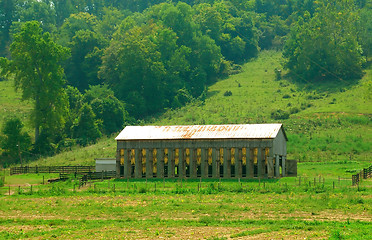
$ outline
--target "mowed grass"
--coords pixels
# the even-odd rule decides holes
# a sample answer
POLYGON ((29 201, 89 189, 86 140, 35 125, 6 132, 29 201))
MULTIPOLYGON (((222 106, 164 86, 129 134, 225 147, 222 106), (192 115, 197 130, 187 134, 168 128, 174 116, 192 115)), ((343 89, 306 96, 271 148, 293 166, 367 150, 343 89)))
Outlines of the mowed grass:
MULTIPOLYGON (((364 180, 359 188, 350 186, 350 181, 346 184, 328 179, 309 184, 303 178, 301 184, 298 178, 285 178, 278 180, 232 180, 226 181, 204 180, 200 181, 160 180, 137 181, 117 180, 108 180, 101 182, 90 182, 81 188, 72 180, 53 184, 34 186, 22 186, 18 193, 18 188, 12 189, 13 195, 0 197, 0 238, 7 239, 31 238, 46 239, 54 238, 67 239, 88 239, 93 238, 116 239, 156 239, 161 238, 184 239, 222 239, 248 237, 259 239, 370 239, 372 213, 371 182, 364 180)), ((30 179, 37 177, 29 175, 30 179)))

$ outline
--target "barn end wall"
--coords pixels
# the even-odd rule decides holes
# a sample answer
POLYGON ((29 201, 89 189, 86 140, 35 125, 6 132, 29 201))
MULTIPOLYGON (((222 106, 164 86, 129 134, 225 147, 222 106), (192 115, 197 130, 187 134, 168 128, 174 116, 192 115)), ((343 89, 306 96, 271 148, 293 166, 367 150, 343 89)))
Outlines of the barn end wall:
POLYGON ((285 156, 287 155, 286 142, 287 144, 286 138, 282 129, 280 129, 275 139, 273 139, 273 153, 274 155, 285 156))

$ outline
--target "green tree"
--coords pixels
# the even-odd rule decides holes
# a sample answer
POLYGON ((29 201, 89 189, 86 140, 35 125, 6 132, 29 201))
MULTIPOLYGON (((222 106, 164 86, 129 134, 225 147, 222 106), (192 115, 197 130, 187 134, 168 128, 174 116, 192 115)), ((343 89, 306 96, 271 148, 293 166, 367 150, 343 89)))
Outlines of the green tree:
POLYGON ((102 14, 103 14, 102 19, 98 21, 96 29, 98 33, 105 37, 107 40, 111 40, 112 38, 113 33, 117 30, 120 24, 124 19, 125 17, 129 15, 129 12, 120 11, 116 8, 110 7, 109 8, 105 7, 104 9, 103 7, 102 14))
POLYGON ((372 52, 372 3, 369 4, 371 5, 364 7, 365 8, 359 10, 360 19, 359 20, 357 24, 358 32, 358 40, 360 43, 363 49, 363 54, 367 57, 371 56, 372 52))
POLYGON ((76 139, 78 143, 84 146, 95 142, 102 135, 99 129, 99 123, 96 119, 96 117, 91 107, 87 104, 83 104, 79 112, 79 116, 78 117, 75 121, 73 126, 72 127, 73 133, 73 137, 76 139))
POLYGON ((285 59, 284 67, 288 69, 293 76, 302 80, 311 81, 323 81, 329 79, 346 80, 359 78, 363 75, 362 66, 365 60, 362 54, 362 50, 357 40, 357 32, 355 26, 355 22, 358 16, 354 10, 353 2, 348 0, 324 0, 319 2, 319 8, 312 19, 308 13, 295 24, 292 29, 289 38, 286 43, 283 55, 285 59))
POLYGON ((97 85, 95 86, 91 86, 89 90, 88 89, 84 95, 84 102, 88 103, 92 108, 97 120, 101 121, 101 127, 100 131, 105 134, 110 134, 114 132, 118 131, 122 129, 127 116, 127 112, 125 111, 123 103, 116 98, 113 91, 106 86, 97 85))
POLYGON ((56 31, 56 14, 54 8, 49 4, 45 2, 36 0, 28 0, 30 1, 25 1, 21 8, 20 6, 19 9, 19 16, 20 16, 19 20, 22 22, 32 21, 34 20, 40 22, 40 24, 44 31, 52 32, 56 31))
POLYGON ((63 24, 59 30, 58 42, 64 46, 67 46, 68 44, 79 30, 86 30, 93 31, 97 24, 97 20, 96 16, 90 14, 85 12, 81 12, 76 14, 72 14, 66 19, 65 20, 63 24))
MULTIPOLYGON (((3 127, 2 132, 3 136, 0 140, 0 147, 4 150, 3 154, 8 155, 13 163, 22 163, 22 159, 26 154, 27 156, 29 151, 31 147, 31 140, 30 136, 26 133, 22 132, 23 124, 19 118, 13 118, 15 119, 10 119, 6 121, 3 127)), ((6 163, 9 164, 10 162, 6 163)))
POLYGON ((142 117, 156 112, 164 108, 164 87, 163 82, 166 71, 163 63, 161 60, 161 55, 154 41, 158 28, 157 24, 152 24, 142 27, 134 27, 128 31, 122 31, 119 29, 113 41, 111 41, 110 45, 105 51, 103 58, 103 63, 99 73, 102 78, 106 80, 119 98, 127 103, 128 112, 135 117, 142 117), (133 94, 138 96, 142 97, 133 97, 133 94))
POLYGON ((102 83, 98 78, 97 74, 99 67, 102 63, 101 58, 103 54, 103 49, 107 44, 106 40, 100 35, 92 31, 88 30, 78 30, 68 45, 71 50, 71 57, 67 60, 65 65, 66 75, 67 80, 69 84, 78 88, 82 92, 87 89, 88 89, 89 85, 96 85, 102 83))
POLYGON ((4 58, 0 58, 3 73, 10 74, 14 74, 15 84, 16 89, 22 90, 22 100, 32 100, 34 104, 32 115, 32 123, 35 129, 35 142, 38 141, 40 130, 47 130, 51 133, 63 126, 65 117, 68 110, 68 101, 63 87, 65 83, 63 78, 64 72, 60 64, 60 62, 67 58, 69 50, 53 42, 49 33, 43 33, 39 23, 35 21, 24 23, 19 32, 14 35, 14 40, 10 48, 12 60, 8 60, 4 58))

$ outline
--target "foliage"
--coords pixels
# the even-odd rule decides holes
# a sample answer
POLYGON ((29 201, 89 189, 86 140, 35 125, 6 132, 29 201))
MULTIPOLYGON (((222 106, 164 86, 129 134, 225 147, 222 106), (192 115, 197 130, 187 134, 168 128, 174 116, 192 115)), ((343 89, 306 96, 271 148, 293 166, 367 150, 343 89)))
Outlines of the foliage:
MULTIPOLYGON (((27 156, 30 150, 31 146, 31 137, 27 133, 23 132, 23 124, 19 118, 13 118, 6 121, 2 129, 3 137, 0 138, 0 147, 4 150, 3 155, 7 155, 12 159, 12 163, 21 163, 22 155, 27 156)), ((8 161, 7 164, 11 164, 8 161)))
POLYGON ((89 104, 90 104, 95 115, 97 120, 101 121, 101 132, 108 135, 112 133, 116 132, 122 129, 125 121, 127 121, 127 113, 125 110, 123 103, 116 98, 113 91, 106 86, 98 86, 91 86, 89 90, 88 89, 84 95, 84 101, 89 104))
POLYGON ((16 88, 22 90, 22 98, 25 100, 34 100, 34 108, 32 114, 32 123, 35 128, 35 141, 38 141, 40 127, 43 130, 47 130, 51 133, 63 125, 65 116, 67 112, 67 99, 63 87, 65 82, 63 78, 63 70, 59 63, 66 58, 68 54, 68 50, 53 42, 49 33, 43 33, 39 23, 33 21, 27 22, 22 26, 20 31, 14 35, 14 40, 10 49, 12 56, 12 60, 0 59, 5 72, 9 74, 14 74, 16 88))
POLYGON ((99 129, 99 123, 100 122, 95 119, 95 115, 90 105, 86 104, 83 104, 79 112, 78 118, 75 121, 73 127, 72 125, 73 137, 78 140, 76 141, 80 144, 84 146, 90 143, 94 143, 100 136, 101 138, 101 133, 99 129))
POLYGON ((71 52, 71 58, 67 59, 65 67, 67 80, 70 85, 78 88, 81 92, 89 88, 89 85, 96 85, 102 83, 98 78, 97 74, 99 67, 101 64, 101 58, 103 54, 103 50, 102 49, 106 46, 106 42, 101 35, 89 30, 78 30, 72 38, 71 42, 68 43, 68 47, 70 48, 71 52))
POLYGON ((272 112, 271 113, 271 118, 277 120, 281 120, 290 118, 289 117, 289 113, 280 109, 279 109, 277 110, 276 110, 272 112))
POLYGON ((308 81, 313 82, 331 80, 347 80, 359 78, 363 75, 362 68, 365 59, 362 55, 362 50, 358 42, 355 24, 358 18, 352 1, 344 0, 341 1, 329 0, 318 1, 319 6, 313 18, 307 13, 294 24, 284 50, 283 55, 285 59, 284 67, 289 69, 294 79, 298 79, 298 81, 308 81))

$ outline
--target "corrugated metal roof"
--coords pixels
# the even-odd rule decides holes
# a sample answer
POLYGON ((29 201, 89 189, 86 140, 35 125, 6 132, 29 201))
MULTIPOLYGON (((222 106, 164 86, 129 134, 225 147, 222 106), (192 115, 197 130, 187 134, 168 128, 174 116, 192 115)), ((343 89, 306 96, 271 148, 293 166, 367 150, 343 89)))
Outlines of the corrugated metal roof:
POLYGON ((248 138, 257 139, 270 139, 275 138, 282 126, 282 124, 239 124, 235 125, 188 125, 166 126, 126 126, 115 139, 118 140, 149 140, 194 139, 244 139, 248 138))

